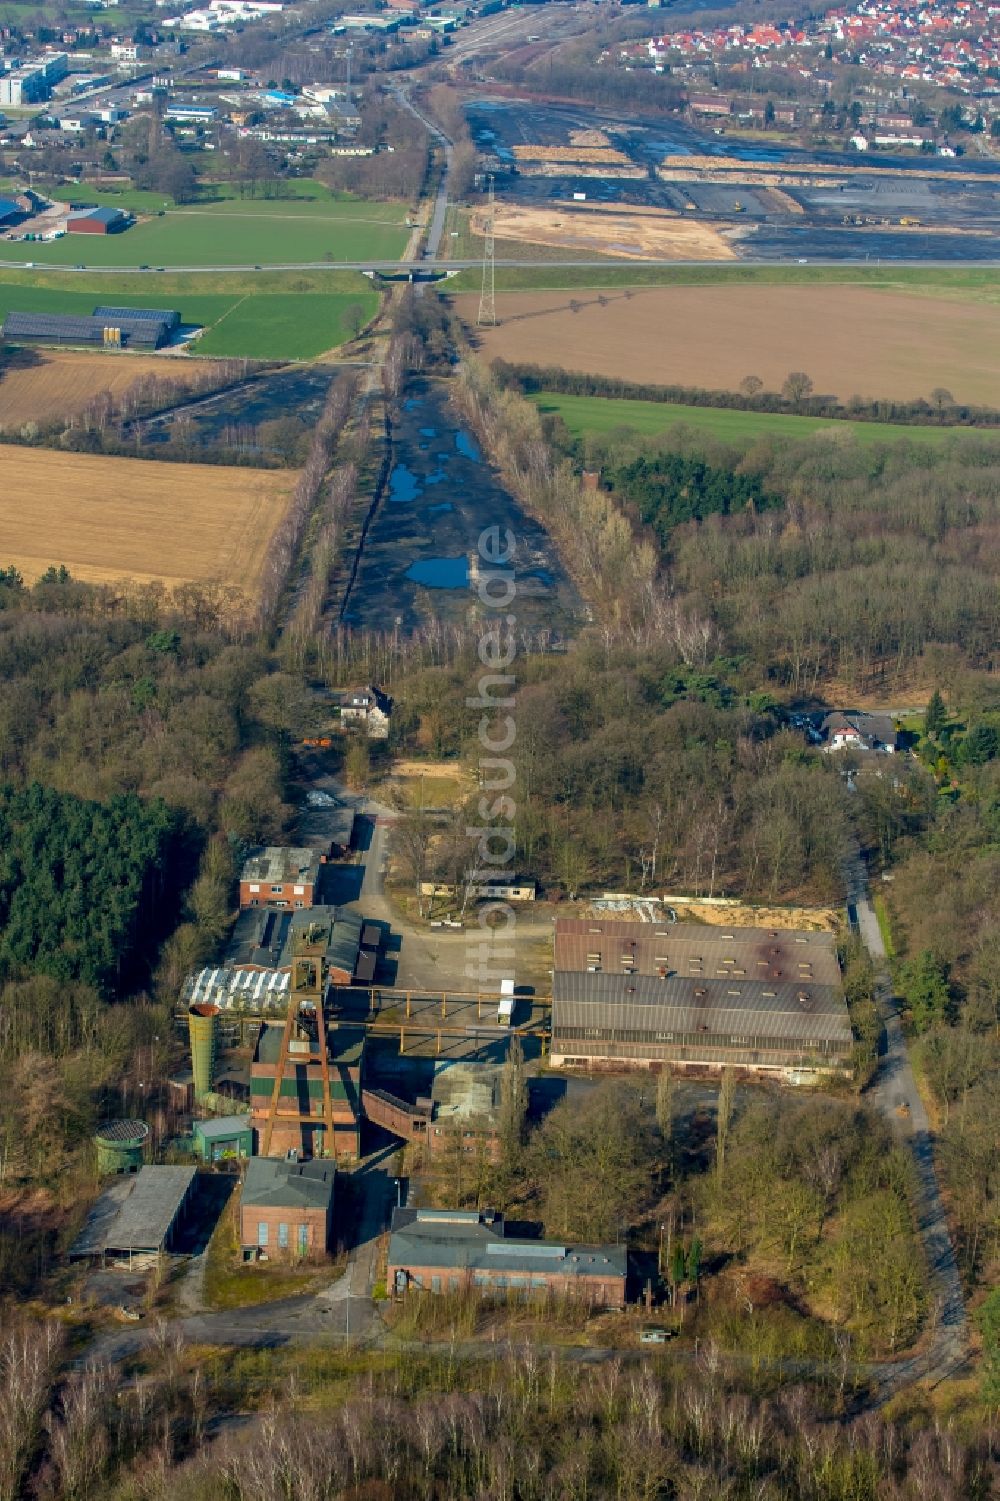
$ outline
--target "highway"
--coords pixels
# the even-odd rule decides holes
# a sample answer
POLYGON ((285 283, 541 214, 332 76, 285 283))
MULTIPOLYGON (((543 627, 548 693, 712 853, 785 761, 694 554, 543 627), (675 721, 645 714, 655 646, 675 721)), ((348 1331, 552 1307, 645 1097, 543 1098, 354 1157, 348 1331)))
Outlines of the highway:
MULTIPOLYGON (((29 270, 67 274, 70 278, 83 272, 108 276, 169 274, 174 275, 233 274, 317 271, 356 271, 368 275, 398 276, 413 273, 447 275, 482 266, 481 259, 448 260, 427 256, 410 260, 380 261, 371 260, 342 262, 316 261, 294 263, 136 266, 60 265, 29 261, 0 261, 0 271, 29 270)), ((710 268, 738 273, 744 267, 792 267, 796 265, 825 268, 854 269, 931 269, 1000 271, 1000 247, 996 261, 939 259, 885 260, 874 262, 862 258, 816 259, 743 258, 736 261, 666 258, 598 259, 562 258, 496 260, 497 269, 538 270, 581 270, 592 271, 657 269, 710 268)))

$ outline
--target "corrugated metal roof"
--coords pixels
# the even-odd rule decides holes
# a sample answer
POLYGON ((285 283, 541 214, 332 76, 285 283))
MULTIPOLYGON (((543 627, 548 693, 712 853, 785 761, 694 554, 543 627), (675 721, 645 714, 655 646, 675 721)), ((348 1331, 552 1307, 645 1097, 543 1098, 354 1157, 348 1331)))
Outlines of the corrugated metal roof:
POLYGON ((606 1034, 606 1040, 628 1040, 630 1034, 649 1043, 689 1040, 774 1039, 793 1044, 813 1045, 827 1043, 850 1047, 852 1035, 847 1009, 839 987, 749 980, 711 980, 655 976, 558 972, 554 975, 552 1015, 553 1043, 577 1031, 581 1036, 606 1034))
POLYGON ((839 988, 841 979, 834 938, 827 933, 759 928, 728 928, 689 923, 650 923, 599 919, 559 919, 555 923, 554 970, 613 974, 682 975, 712 980, 732 979, 760 979, 788 984, 802 981, 839 988))
POLYGON ((106 1251, 158 1251, 164 1249, 172 1226, 196 1176, 195 1167, 145 1166, 137 1174, 117 1180, 102 1194, 91 1210, 84 1228, 70 1250, 70 1257, 98 1255, 106 1251))
POLYGON ((99 305, 92 310, 95 317, 134 322, 149 322, 161 324, 168 328, 175 328, 180 322, 180 311, 174 310, 99 305))
POLYGON ((406 1207, 394 1210, 387 1265, 402 1269, 440 1267, 447 1270, 491 1272, 492 1276, 522 1273, 555 1274, 562 1276, 602 1276, 624 1278, 627 1270, 627 1249, 623 1246, 578 1246, 506 1237, 502 1216, 496 1216, 487 1221, 482 1215, 471 1218, 444 1214, 430 1217, 425 1212, 406 1207))
POLYGON ((249 1115, 228 1116, 196 1121, 193 1127, 193 1133, 207 1140, 227 1139, 250 1130, 249 1115))

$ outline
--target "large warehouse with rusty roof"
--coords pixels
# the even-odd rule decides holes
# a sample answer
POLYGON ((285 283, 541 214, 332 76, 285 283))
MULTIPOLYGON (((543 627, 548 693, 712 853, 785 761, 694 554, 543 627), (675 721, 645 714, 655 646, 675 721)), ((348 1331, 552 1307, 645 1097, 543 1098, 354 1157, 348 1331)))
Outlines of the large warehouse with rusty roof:
POLYGON ((650 923, 595 919, 558 919, 555 923, 551 1058, 553 1065, 589 1068, 646 1067, 666 1062, 683 1071, 719 1070, 727 1064, 751 1074, 805 1075, 846 1070, 851 1060, 852 1036, 834 938, 827 933, 756 928, 728 928, 688 923, 650 923))

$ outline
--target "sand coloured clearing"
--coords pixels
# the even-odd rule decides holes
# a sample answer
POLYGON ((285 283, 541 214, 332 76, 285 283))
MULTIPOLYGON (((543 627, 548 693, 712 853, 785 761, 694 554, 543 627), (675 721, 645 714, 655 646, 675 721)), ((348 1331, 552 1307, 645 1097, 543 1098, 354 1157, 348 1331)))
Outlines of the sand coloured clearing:
POLYGON ((552 146, 521 144, 511 147, 515 158, 520 161, 537 161, 564 164, 571 164, 579 162, 608 165, 628 165, 631 161, 623 152, 609 145, 590 145, 581 143, 570 146, 552 146))
MULTIPOLYGON (((939 387, 949 390, 957 401, 993 405, 1000 401, 1000 306, 847 286, 786 287, 745 285, 649 288, 630 291, 497 293, 498 328, 476 330, 485 356, 554 366, 641 382, 734 390, 748 373, 761 377, 767 389, 778 390, 791 369, 809 373, 817 392, 846 398, 855 393, 871 398, 916 399, 939 387)), ((462 317, 474 324, 478 297, 455 298, 462 317)))
POLYGON ((119 393, 146 375, 190 385, 212 367, 208 361, 192 362, 180 357, 161 357, 92 353, 39 351, 32 351, 33 364, 7 365, 0 373, 0 429, 17 427, 31 420, 42 423, 78 413, 99 392, 119 393))
MULTIPOLYGON (((710 260, 734 259, 734 250, 716 228, 661 211, 619 212, 595 205, 589 208, 534 208, 505 203, 496 205, 495 224, 497 238, 557 247, 567 252, 610 254, 621 257, 644 257, 710 260)), ((482 215, 473 215, 471 226, 473 233, 483 233, 482 215)))
POLYGON ((0 445, 0 563, 16 566, 29 583, 52 565, 64 564, 74 577, 90 582, 159 580, 171 588, 181 583, 214 581, 241 589, 249 598, 256 591, 273 533, 286 508, 296 473, 101 457, 0 445))

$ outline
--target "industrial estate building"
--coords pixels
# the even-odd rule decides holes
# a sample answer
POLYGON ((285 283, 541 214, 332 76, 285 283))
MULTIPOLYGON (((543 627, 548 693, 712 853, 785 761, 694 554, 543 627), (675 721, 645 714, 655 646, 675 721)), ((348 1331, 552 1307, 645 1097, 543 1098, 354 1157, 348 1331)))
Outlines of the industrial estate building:
POLYGON ((508 1237, 502 1216, 492 1211, 429 1210, 405 1207, 394 1210, 388 1254, 387 1286, 398 1296, 413 1288, 438 1293, 459 1291, 468 1285, 485 1293, 527 1296, 541 1292, 579 1297, 595 1308, 621 1309, 626 1302, 627 1252, 625 1246, 580 1246, 508 1237))
POLYGON ((69 58, 66 52, 51 52, 0 73, 0 105, 19 107, 47 99, 51 94, 53 85, 67 75, 69 68, 69 58))
POLYGON ((157 1257, 175 1248, 193 1197, 196 1175, 195 1167, 161 1166, 144 1166, 139 1171, 116 1178, 92 1206, 83 1229, 68 1252, 70 1259, 83 1259, 102 1264, 112 1262, 132 1264, 136 1258, 157 1257))
POLYGON ((259 1156, 248 1163, 240 1202, 240 1240, 245 1260, 271 1258, 279 1256, 305 1256, 326 1254, 331 1246, 334 1197, 335 1169, 332 1164, 315 1161, 301 1163, 259 1156))
POLYGON ((187 976, 182 999, 191 1004, 211 1004, 225 1011, 280 1011, 286 1006, 295 947, 308 935, 310 943, 322 943, 326 980, 334 986, 372 985, 383 935, 380 928, 344 908, 322 905, 297 911, 262 907, 245 909, 236 922, 223 965, 208 966, 187 976))
POLYGON ((558 919, 555 925, 551 1057, 552 1065, 591 1068, 669 1064, 683 1070, 717 1070, 728 1064, 750 1073, 807 1075, 847 1069, 854 1044, 834 939, 827 933, 751 928, 726 928, 686 923, 661 924, 594 919, 558 919))
POLYGON ((168 342, 180 323, 180 312, 148 309, 103 307, 98 306, 90 316, 11 311, 4 321, 2 332, 4 340, 13 343, 36 343, 67 346, 96 345, 106 348, 158 349, 168 342))

